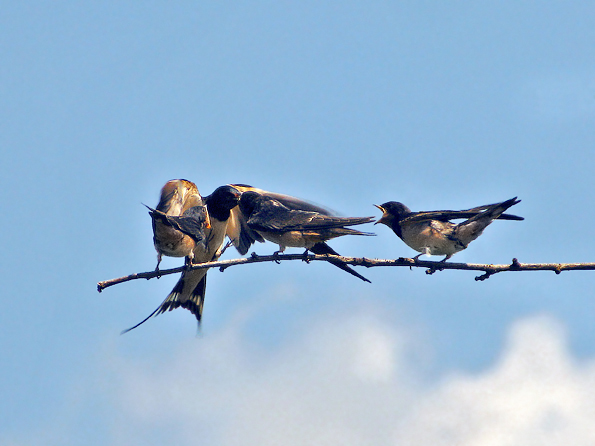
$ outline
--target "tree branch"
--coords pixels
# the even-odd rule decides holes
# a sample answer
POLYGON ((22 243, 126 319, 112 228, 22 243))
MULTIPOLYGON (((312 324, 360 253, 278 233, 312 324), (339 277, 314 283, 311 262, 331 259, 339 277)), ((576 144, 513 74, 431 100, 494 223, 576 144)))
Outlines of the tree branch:
POLYGON ((137 279, 149 279, 196 269, 213 268, 218 268, 222 271, 229 267, 244 264, 267 262, 276 262, 294 260, 301 260, 308 263, 312 261, 327 261, 340 262, 344 264, 367 267, 394 266, 416 267, 427 268, 426 273, 431 274, 445 269, 483 271, 482 275, 475 277, 475 281, 483 281, 495 274, 502 272, 517 271, 540 271, 549 270, 559 274, 563 271, 572 270, 595 270, 595 263, 520 263, 515 257, 510 264, 475 264, 416 260, 409 258, 387 259, 374 259, 349 257, 330 255, 298 254, 281 254, 262 256, 252 253, 251 257, 219 261, 215 261, 163 270, 137 273, 114 279, 99 282, 97 286, 98 292, 113 285, 137 279))

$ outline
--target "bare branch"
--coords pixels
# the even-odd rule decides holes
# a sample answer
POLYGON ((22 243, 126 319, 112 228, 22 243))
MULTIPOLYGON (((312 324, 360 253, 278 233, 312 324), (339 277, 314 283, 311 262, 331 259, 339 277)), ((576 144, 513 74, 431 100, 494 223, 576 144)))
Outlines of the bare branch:
POLYGON ((276 262, 292 260, 301 260, 307 262, 315 261, 340 262, 344 264, 367 267, 394 266, 416 267, 427 268, 426 273, 431 274, 445 269, 483 271, 482 275, 475 277, 476 281, 483 281, 495 274, 502 272, 517 271, 553 271, 559 275, 562 271, 579 270, 595 270, 595 263, 520 263, 515 257, 510 264, 475 264, 416 260, 409 258, 387 259, 375 259, 348 257, 331 255, 297 254, 283 254, 260 256, 253 253, 250 257, 219 261, 209 262, 163 270, 131 274, 127 276, 100 282, 96 285, 99 292, 108 287, 121 283, 137 279, 149 279, 182 272, 182 271, 209 268, 218 268, 222 271, 231 266, 254 263, 269 262, 276 262))

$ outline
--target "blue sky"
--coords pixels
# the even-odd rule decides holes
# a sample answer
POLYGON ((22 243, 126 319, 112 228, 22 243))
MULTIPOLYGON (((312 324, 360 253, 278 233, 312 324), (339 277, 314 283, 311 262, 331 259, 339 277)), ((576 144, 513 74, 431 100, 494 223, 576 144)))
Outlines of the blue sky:
MULTIPOLYGON (((210 272, 201 335, 190 312, 179 310, 160 316, 122 337, 119 332, 143 319, 166 297, 177 277, 131 282, 96 293, 97 281, 155 268, 150 219, 141 203, 156 205, 161 186, 170 178, 190 178, 205 196, 221 184, 241 182, 315 201, 348 216, 380 215, 373 205, 396 199, 416 210, 468 208, 517 196, 523 200, 513 211, 527 219, 522 222, 497 222, 454 260, 477 263, 594 261, 592 233, 595 154, 595 8, 587 2, 309 2, 99 2, 29 2, 4 4, 0 16, 0 133, 4 247, 1 325, 0 443, 10 445, 161 445, 375 444, 545 445, 593 443, 595 361, 593 272, 509 273, 476 283, 473 272, 445 271, 428 277, 422 269, 378 268, 361 271, 374 282, 366 284, 327 264, 291 262, 251 265, 210 272)), ((344 237, 330 243, 341 254, 384 259, 415 255, 388 228, 375 226, 376 237, 344 237)), ((256 245, 257 253, 272 253, 274 245, 256 245)), ((166 259, 163 266, 178 266, 180 259, 166 259)))

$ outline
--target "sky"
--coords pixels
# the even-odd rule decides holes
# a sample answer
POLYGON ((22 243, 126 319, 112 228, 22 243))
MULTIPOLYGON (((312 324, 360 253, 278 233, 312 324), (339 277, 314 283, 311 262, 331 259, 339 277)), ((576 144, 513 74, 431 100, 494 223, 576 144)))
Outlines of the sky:
MULTIPOLYGON (((497 221, 453 261, 481 263, 594 261, 595 242, 590 232, 595 182, 595 7, 588 2, 307 1, 299 2, 4 2, 0 16, 0 194, 6 211, 3 231, 0 394, 0 444, 10 446, 67 445, 463 445, 592 445, 595 441, 595 357, 593 272, 520 272, 499 274, 479 283, 471 271, 443 271, 429 276, 420 268, 358 268, 373 283, 367 284, 323 262, 260 263, 210 271, 201 330, 190 312, 181 309, 156 317, 124 336, 119 333, 149 315, 168 294, 178 277, 131 281, 96 293, 96 282, 155 268, 150 219, 142 203, 156 206, 162 184, 173 178, 189 178, 205 196, 224 183, 244 183, 306 199, 348 216, 381 216, 373 204, 400 200, 413 210, 462 209, 518 197, 523 200, 511 210, 525 221, 497 221)), ((388 259, 416 255, 384 225, 363 227, 377 237, 342 237, 329 244, 346 256, 388 259)), ((253 247, 258 254, 271 254, 277 247, 269 243, 253 247)), ((161 267, 181 266, 181 259, 168 258, 161 267)), ((240 256, 230 248, 223 259, 240 256)))

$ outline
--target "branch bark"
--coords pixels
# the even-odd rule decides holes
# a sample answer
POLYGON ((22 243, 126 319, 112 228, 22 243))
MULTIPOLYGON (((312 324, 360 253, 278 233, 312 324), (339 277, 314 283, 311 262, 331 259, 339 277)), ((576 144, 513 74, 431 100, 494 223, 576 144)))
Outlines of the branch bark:
POLYGON ((259 256, 254 253, 250 257, 209 262, 163 270, 137 273, 122 277, 99 282, 97 286, 98 292, 117 284, 138 279, 149 279, 182 272, 186 270, 191 270, 209 268, 219 268, 221 272, 232 266, 246 264, 266 262, 275 262, 295 260, 301 260, 308 263, 312 261, 337 261, 348 265, 363 266, 368 268, 373 267, 388 266, 415 267, 428 268, 425 273, 430 274, 446 269, 459 270, 481 271, 485 273, 474 278, 478 281, 483 281, 495 274, 502 272, 519 271, 552 271, 559 275, 562 271, 579 270, 595 270, 595 263, 521 263, 515 258, 508 264, 477 264, 415 260, 410 258, 386 259, 374 259, 349 257, 330 255, 298 254, 283 254, 259 256))

